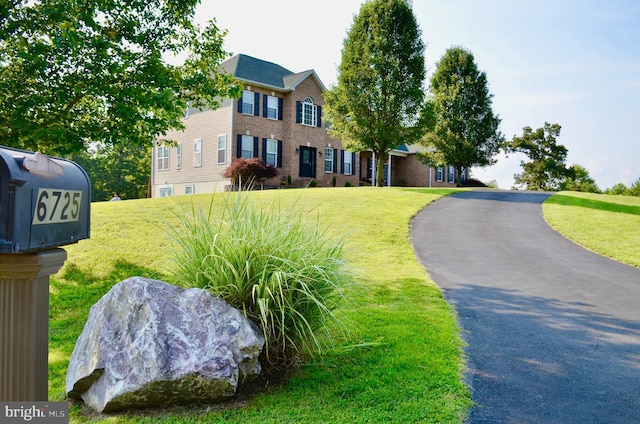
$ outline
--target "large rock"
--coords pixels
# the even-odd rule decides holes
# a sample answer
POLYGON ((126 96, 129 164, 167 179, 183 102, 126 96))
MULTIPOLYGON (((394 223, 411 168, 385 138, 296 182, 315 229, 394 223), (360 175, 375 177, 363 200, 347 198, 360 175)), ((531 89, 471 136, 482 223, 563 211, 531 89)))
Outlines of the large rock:
POLYGON ((252 379, 260 373, 258 358, 264 344, 264 339, 258 329, 237 310, 204 290, 179 288, 160 281, 134 277, 117 284, 91 308, 88 320, 71 356, 66 382, 66 392, 69 397, 80 400, 100 412, 111 412, 126 409, 161 405, 219 401, 235 394, 239 385, 252 379))

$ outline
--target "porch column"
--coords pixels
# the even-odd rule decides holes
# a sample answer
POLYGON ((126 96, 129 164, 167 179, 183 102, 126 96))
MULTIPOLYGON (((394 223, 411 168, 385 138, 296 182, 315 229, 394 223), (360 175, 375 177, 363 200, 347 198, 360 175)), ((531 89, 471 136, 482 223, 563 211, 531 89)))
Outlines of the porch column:
POLYGON ((387 186, 390 187, 391 187, 391 172, 392 160, 392 156, 390 152, 388 158, 388 159, 387 186))
POLYGON ((377 162, 376 159, 375 152, 372 151, 372 186, 375 187, 377 183, 377 177, 376 166, 377 162))

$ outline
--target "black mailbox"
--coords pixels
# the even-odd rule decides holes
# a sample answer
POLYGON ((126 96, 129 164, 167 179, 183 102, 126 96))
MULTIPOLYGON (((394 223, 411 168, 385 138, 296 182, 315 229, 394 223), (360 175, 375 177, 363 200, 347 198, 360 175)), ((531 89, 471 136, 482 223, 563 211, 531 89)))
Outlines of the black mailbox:
POLYGON ((51 158, 42 154, 18 150, 0 146, 0 253, 16 253, 37 251, 77 242, 82 239, 89 238, 90 226, 90 218, 91 188, 88 176, 81 167, 70 161, 57 158, 51 158))

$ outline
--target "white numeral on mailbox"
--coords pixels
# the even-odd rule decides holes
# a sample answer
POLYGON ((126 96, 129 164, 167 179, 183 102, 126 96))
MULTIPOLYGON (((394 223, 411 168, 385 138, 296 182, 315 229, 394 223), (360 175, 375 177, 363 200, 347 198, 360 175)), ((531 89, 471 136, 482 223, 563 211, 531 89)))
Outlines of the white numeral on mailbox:
POLYGON ((39 188, 37 194, 35 208, 33 216, 32 225, 72 222, 78 221, 82 196, 82 191, 65 190, 46 188, 39 188))

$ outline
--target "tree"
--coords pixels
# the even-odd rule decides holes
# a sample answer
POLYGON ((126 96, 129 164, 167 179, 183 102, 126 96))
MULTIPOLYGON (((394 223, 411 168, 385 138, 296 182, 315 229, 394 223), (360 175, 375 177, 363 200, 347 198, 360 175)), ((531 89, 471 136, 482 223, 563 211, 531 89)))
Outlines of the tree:
POLYGON ((253 158, 247 159, 241 158, 237 158, 225 170, 222 177, 229 178, 234 185, 242 184, 243 188, 249 188, 255 183, 262 183, 266 179, 275 178, 278 174, 278 170, 274 165, 266 164, 258 158, 253 158))
POLYGON ((151 146, 121 145, 116 146, 106 145, 100 145, 88 152, 83 152, 75 155, 71 158, 86 171, 90 178, 92 189, 92 201, 100 201, 109 200, 114 193, 118 193, 122 199, 129 199, 144 198, 148 196, 149 182, 151 166, 151 146))
POLYGON ((569 175, 565 180, 560 183, 560 190, 574 191, 581 192, 600 193, 600 190, 596 184, 594 179, 590 177, 587 169, 578 164, 574 164, 569 169, 569 175))
POLYGON ((428 149, 418 156, 425 162, 435 166, 454 166, 457 171, 457 186, 462 184, 462 171, 473 166, 487 166, 495 163, 494 157, 499 151, 504 141, 504 137, 499 130, 501 119, 492 112, 492 95, 489 91, 486 73, 478 70, 472 53, 460 47, 452 47, 447 50, 436 66, 436 70, 431 78, 430 95, 427 101, 427 110, 431 115, 431 129, 421 141, 428 149))
POLYGON ((628 188, 623 183, 619 183, 610 188, 611 189, 606 189, 604 193, 606 194, 615 195, 625 195, 627 192, 628 188))
POLYGON ((514 175, 515 184, 526 186, 526 190, 558 191, 561 187, 561 181, 573 177, 571 170, 565 166, 565 162, 568 151, 566 147, 555 142, 560 133, 561 128, 560 124, 550 124, 545 122, 544 127, 534 131, 528 126, 523 128, 523 134, 520 138, 514 135, 512 140, 505 145, 505 150, 509 153, 519 152, 525 154, 530 160, 529 162, 521 161, 523 173, 514 175))
POLYGON ((640 197, 640 178, 634 182, 628 189, 626 192, 626 195, 640 197))
POLYGON ((376 180, 378 186, 382 186, 384 160, 389 151, 421 135, 423 125, 418 116, 424 102, 424 81, 425 77, 424 46, 415 16, 407 0, 369 0, 362 5, 344 41, 337 85, 325 94, 326 113, 331 126, 329 130, 331 135, 342 140, 347 149, 357 152, 372 150, 377 157, 376 180))
POLYGON ((198 0, 173 1, 169 0, 86 0, 81 2, 61 0, 12 0, 0 6, 0 144, 57 155, 65 156, 85 150, 92 141, 110 145, 148 145, 171 129, 183 129, 181 118, 188 102, 193 106, 217 106, 221 98, 239 95, 239 89, 233 85, 231 76, 217 72, 218 66, 227 55, 222 48, 224 34, 211 20, 204 29, 192 23, 198 0), (167 63, 165 57, 187 53, 184 65, 176 66, 167 63))

